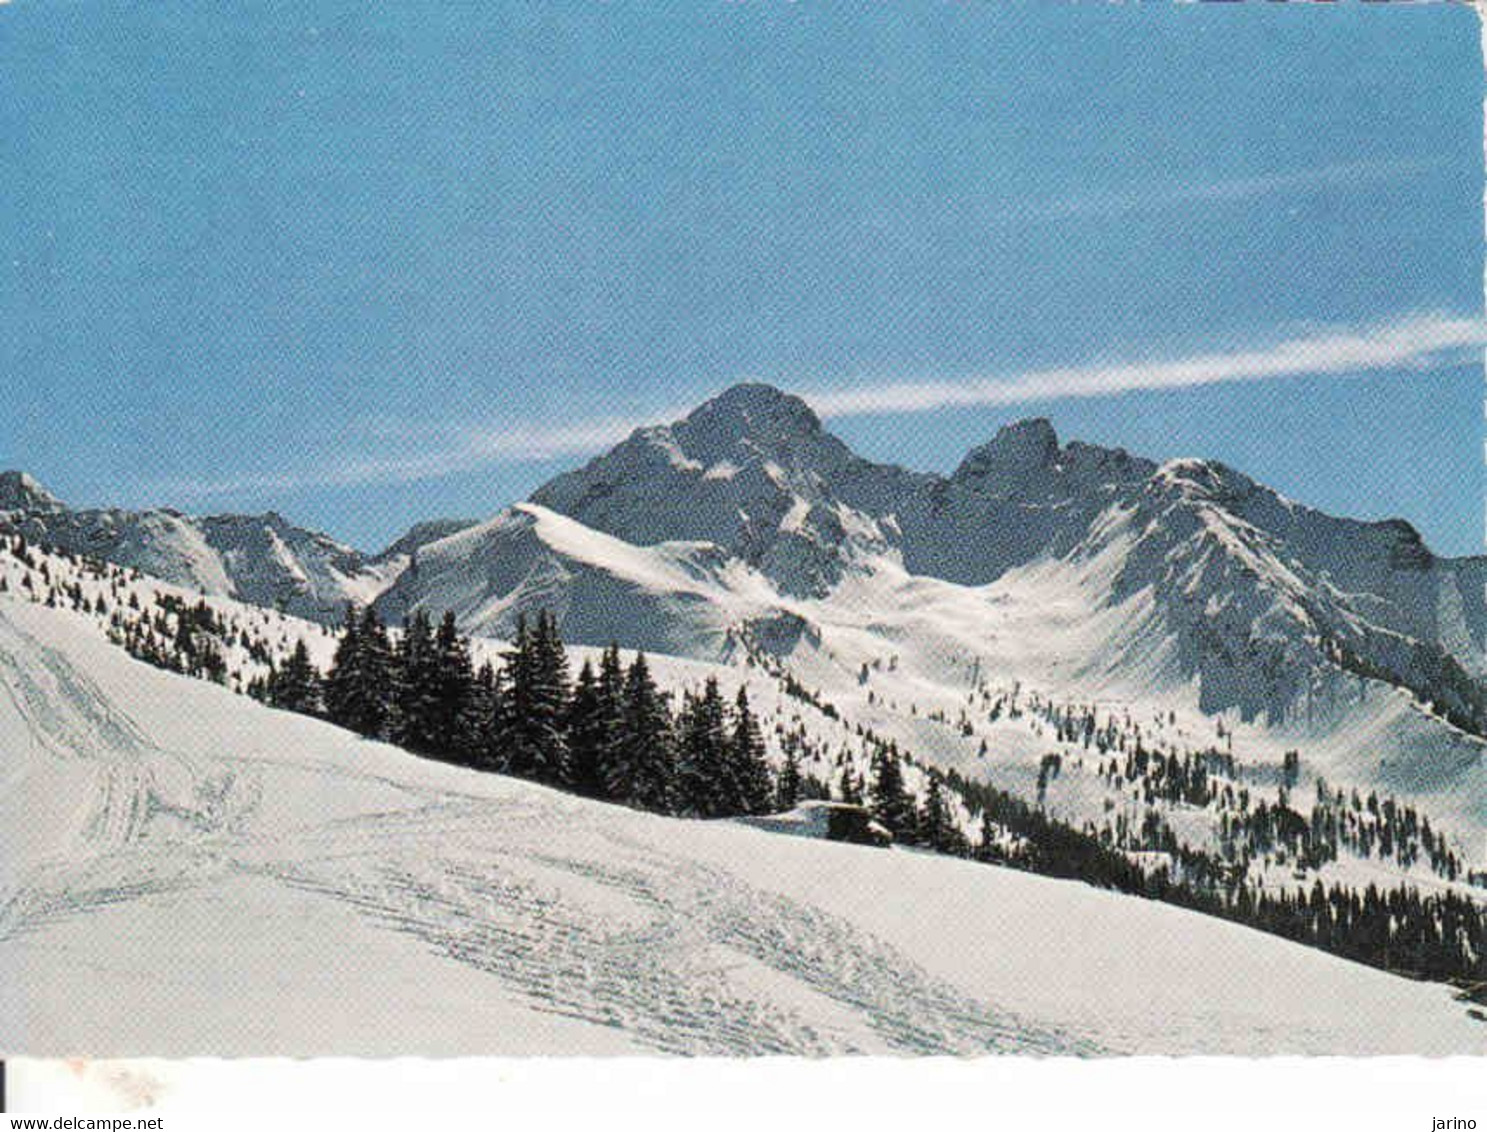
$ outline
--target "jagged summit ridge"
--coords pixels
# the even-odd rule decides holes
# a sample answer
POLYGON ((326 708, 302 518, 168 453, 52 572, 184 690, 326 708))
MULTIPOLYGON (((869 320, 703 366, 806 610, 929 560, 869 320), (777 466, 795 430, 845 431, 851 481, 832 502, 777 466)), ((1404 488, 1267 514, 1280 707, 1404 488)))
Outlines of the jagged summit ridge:
POLYGON ((847 446, 826 431, 815 411, 800 397, 764 383, 750 382, 732 386, 670 425, 643 430, 638 435, 641 441, 681 454, 681 461, 672 461, 682 468, 724 479, 754 465, 770 465, 777 479, 780 473, 823 473, 854 458, 847 446))
POLYGON ((837 581, 855 545, 884 543, 886 537, 874 518, 913 487, 914 475, 864 461, 827 430, 803 399, 764 384, 749 383, 730 388, 673 424, 642 429, 577 471, 557 477, 532 495, 531 501, 612 536, 647 547, 666 542, 711 542, 762 570, 790 593, 821 593, 837 581))
MULTIPOLYGON (((1336 654, 1347 651, 1355 668, 1387 672, 1420 690, 1435 670, 1487 674, 1487 561, 1434 559, 1404 524, 1337 519, 1298 504, 1215 460, 1181 459, 1159 463, 1117 448, 1061 439, 1045 417, 1014 421, 969 453, 949 478, 861 460, 825 428, 803 401, 766 386, 745 385, 727 391, 673 425, 642 431, 614 450, 537 491, 533 501, 628 543, 649 547, 676 540, 708 540, 755 569, 786 595, 827 598, 852 574, 871 575, 889 561, 913 575, 979 588, 1017 571, 1073 570, 1097 609, 1138 601, 1129 629, 1168 650, 1181 677, 1203 681, 1205 708, 1281 716, 1336 654)), ((1464 713, 1474 694, 1463 687, 1450 699, 1464 713)))
POLYGON ((952 476, 952 481, 989 495, 1007 498, 1096 496, 1118 486, 1135 484, 1151 476, 1156 469, 1154 462, 1129 455, 1125 450, 1072 441, 1062 446, 1053 425, 1046 418, 1029 418, 1001 427, 991 441, 970 451, 952 476))

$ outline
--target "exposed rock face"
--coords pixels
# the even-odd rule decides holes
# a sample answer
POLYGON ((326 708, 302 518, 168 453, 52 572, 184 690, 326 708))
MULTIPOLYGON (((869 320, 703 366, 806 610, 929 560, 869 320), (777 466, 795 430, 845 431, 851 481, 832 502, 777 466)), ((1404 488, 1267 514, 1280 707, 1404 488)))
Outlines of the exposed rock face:
POLYGON ((65 505, 41 485, 36 479, 23 471, 0 471, 0 513, 25 512, 53 512, 63 510, 65 505))
POLYGON ((805 401, 762 384, 735 386, 673 425, 643 429, 583 468, 553 480, 533 494, 531 501, 569 516, 593 528, 644 546, 671 541, 709 541, 761 569, 789 594, 824 594, 838 581, 857 550, 882 550, 892 539, 877 522, 877 515, 891 511, 893 502, 929 478, 863 461, 827 431, 805 401))

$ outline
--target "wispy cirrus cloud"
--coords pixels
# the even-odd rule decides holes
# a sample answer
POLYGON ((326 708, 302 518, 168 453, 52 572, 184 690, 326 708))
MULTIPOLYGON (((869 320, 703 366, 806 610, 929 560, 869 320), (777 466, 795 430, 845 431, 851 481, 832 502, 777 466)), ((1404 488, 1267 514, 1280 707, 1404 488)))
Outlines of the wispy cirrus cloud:
POLYGON ((1336 163, 1312 168, 1224 178, 1199 178, 1145 185, 1117 191, 1070 195, 1028 205, 1016 213, 1019 219, 1054 220, 1080 218, 1111 219, 1144 212, 1156 212, 1191 204, 1219 204, 1280 195, 1300 196, 1408 180, 1444 165, 1444 157, 1416 157, 1362 160, 1336 163))
POLYGON ((387 456, 355 458, 304 472, 256 474, 218 480, 178 481, 161 487, 188 497, 207 497, 311 487, 341 487, 375 483, 414 482, 442 477, 497 464, 531 462, 566 455, 598 451, 621 440, 644 422, 633 418, 605 417, 560 424, 532 421, 513 421, 481 426, 412 424, 401 437, 395 427, 380 421, 372 431, 382 440, 398 440, 404 449, 410 441, 422 442, 422 450, 387 456))
MULTIPOLYGON (((1302 378, 1335 378, 1402 369, 1425 371, 1460 362, 1487 347, 1487 320, 1437 313, 1413 315, 1363 327, 1318 330, 1280 338, 1260 347, 1199 352, 1183 356, 1085 364, 918 380, 861 380, 837 387, 795 390, 823 417, 836 419, 1117 396, 1131 393, 1302 378)), ((621 440, 639 426, 680 418, 692 405, 644 418, 609 416, 556 424, 538 421, 503 421, 480 425, 418 426, 416 450, 385 456, 351 459, 312 470, 162 485, 176 494, 200 498, 264 491, 429 480, 489 466, 595 453, 621 440)))
POLYGON ((858 388, 824 391, 806 397, 821 416, 832 417, 929 411, 972 406, 1007 406, 1031 402, 1113 396, 1127 393, 1290 378, 1340 376, 1389 369, 1428 369, 1461 360, 1466 353, 1487 347, 1487 322, 1479 318, 1422 315, 1360 329, 1323 331, 1285 339, 1261 348, 1200 353, 1185 357, 1028 370, 1006 375, 864 385, 858 388))

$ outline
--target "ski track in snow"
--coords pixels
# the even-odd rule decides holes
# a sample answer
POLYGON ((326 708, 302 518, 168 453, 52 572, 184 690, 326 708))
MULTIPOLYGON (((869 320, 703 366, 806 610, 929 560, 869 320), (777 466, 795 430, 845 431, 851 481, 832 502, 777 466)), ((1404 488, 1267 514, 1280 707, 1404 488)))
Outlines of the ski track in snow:
MULTIPOLYGON (((750 886, 718 870, 633 846, 613 845, 619 857, 643 853, 647 868, 607 866, 503 843, 487 864, 401 859, 348 873, 298 865, 271 870, 277 878, 358 906, 361 910, 505 981, 545 1010, 630 1030, 658 1052, 723 1055, 873 1052, 849 1034, 834 1033, 770 998, 784 980, 798 984, 786 998, 823 998, 876 1034, 884 1051, 950 1054, 1000 1052, 1095 1053, 1094 1043, 1004 1016, 931 978, 894 949, 838 918, 750 886), (576 877, 622 896, 641 915, 630 923, 605 920, 522 875, 532 865, 576 877), (767 973, 762 994, 737 972, 751 965, 767 973)), ((448 834, 447 826, 433 821, 427 833, 433 840, 448 834)))
POLYGON ((7 626, 24 642, 24 654, 0 648, 0 688, 38 741, 52 754, 86 760, 95 783, 76 856, 66 862, 46 862, 32 869, 19 884, 0 887, 0 939, 61 918, 183 886, 209 865, 209 856, 190 845, 161 850, 145 842, 152 825, 170 817, 201 833, 218 833, 251 811, 262 784, 255 779, 244 780, 229 767, 208 767, 199 760, 154 746, 141 727, 60 653, 13 626, 7 626), (163 769, 172 768, 192 786, 193 796, 189 803, 173 802, 160 787, 163 769))
POLYGON ((657 1052, 724 1055, 895 1051, 908 1053, 1099 1052, 1095 1043, 1008 1017, 929 976, 896 950, 843 920, 631 839, 609 839, 619 866, 546 853, 540 847, 555 817, 541 808, 407 792, 411 807, 363 814, 293 831, 287 842, 255 836, 251 823, 265 787, 265 767, 250 760, 217 763, 160 748, 134 719, 56 650, 19 631, 24 657, 0 648, 0 688, 51 756, 86 760, 95 785, 79 841, 64 860, 38 862, 2 895, 0 942, 119 904, 220 882, 230 872, 248 872, 347 904, 388 929, 411 934, 441 954, 493 976, 545 1011, 623 1029, 657 1052), (556 873, 621 898, 632 914, 607 918, 565 896, 550 878, 556 873))
POLYGON ((214 1052, 301 1053, 303 1048, 422 1049, 397 1043, 406 1025, 453 1053, 464 1048, 437 1025, 480 1026, 513 1051, 758 1055, 1191 1052, 1481 1049, 1481 1038, 1443 989, 1413 985, 1229 925, 1071 885, 908 853, 823 844, 730 825, 661 819, 422 759, 134 662, 55 611, 0 604, 0 962, 22 994, 0 1018, 0 1047, 118 1049, 121 1041, 214 1052), (1156 949, 1174 963, 1211 947, 1242 973, 1180 971, 1161 1007, 1136 992, 1143 969, 1084 986, 1078 1003, 1058 990, 1062 981, 1156 949), (1272 966, 1317 986, 1297 1005, 1255 1007, 1251 990, 1272 966), (1372 1003, 1372 1022, 1359 1028, 1347 1003, 1372 1003))

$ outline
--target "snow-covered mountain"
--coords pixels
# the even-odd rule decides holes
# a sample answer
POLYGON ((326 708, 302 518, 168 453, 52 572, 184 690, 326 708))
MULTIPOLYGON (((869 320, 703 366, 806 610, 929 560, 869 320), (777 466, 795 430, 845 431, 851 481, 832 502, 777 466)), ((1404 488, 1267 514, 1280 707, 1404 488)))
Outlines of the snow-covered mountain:
MULTIPOLYGON (((508 636, 518 614, 555 609, 567 640, 598 646, 608 641, 717 663, 753 659, 784 668, 851 719, 935 764, 1031 798, 1048 755, 1077 760, 1082 751, 994 714, 1021 691, 1124 728, 1141 718, 1174 750, 1243 749, 1252 776, 1278 784, 1287 752, 1300 752, 1300 782, 1318 777, 1415 801, 1471 847, 1487 828, 1487 698, 1483 689, 1487 560, 1436 558, 1407 523, 1338 519, 1291 501, 1224 464, 1190 458, 1159 463, 1115 449, 1059 440, 1047 420, 1012 423, 969 454, 951 476, 932 476, 864 461, 826 431, 803 401, 763 385, 734 387, 672 426, 648 428, 485 524, 430 544, 379 600, 391 620, 410 609, 455 610, 467 632, 508 636)), ((1047 790, 1048 803, 1074 822, 1104 823, 1133 802, 1116 781, 1068 776, 1047 790)))
MULTIPOLYGON (((713 543, 676 541, 640 548, 534 504, 520 504, 483 523, 423 547, 415 564, 377 602, 385 618, 396 624, 415 608, 434 614, 453 609, 465 631, 485 636, 510 638, 518 616, 549 607, 560 614, 568 639, 596 645, 622 639, 627 646, 675 655, 713 658, 721 653, 741 604, 731 598, 728 583, 750 572, 713 543)), ((762 601, 768 599, 768 584, 757 587, 762 601)))
POLYGON ((673 425, 641 429, 617 447, 577 471, 559 477, 532 494, 532 502, 567 515, 592 528, 641 546, 674 541, 707 541, 764 573, 787 595, 819 595, 828 591, 859 556, 883 551, 900 541, 896 528, 879 526, 878 517, 891 517, 902 502, 929 490, 932 478, 862 460, 828 432, 804 402, 766 385, 737 385, 673 425))
MULTIPOLYGON (((764 385, 734 387, 671 426, 648 428, 484 523, 424 524, 372 559, 273 517, 194 519, 171 512, 66 511, 33 482, 10 477, 9 498, 28 501, 15 525, 35 539, 123 563, 180 585, 334 622, 346 600, 374 601, 393 624, 411 610, 454 610, 465 632, 509 638, 519 615, 553 608, 570 644, 621 646, 710 663, 758 663, 795 681, 841 715, 935 764, 1031 797, 1045 755, 1079 753, 993 713, 1023 691, 1064 712, 1092 712, 1124 730, 1133 718, 1158 721, 1173 752, 1240 743, 1253 771, 1276 783, 1286 751, 1301 751, 1301 774, 1412 798, 1471 845, 1487 825, 1487 702, 1483 692, 1487 561, 1434 557, 1407 523, 1337 519, 1291 501, 1225 465, 1190 458, 1159 463, 1115 449, 1060 440, 1047 420, 1012 423, 969 454, 949 477, 866 462, 831 435, 803 401, 764 385)), ((1070 819, 1093 820, 1120 794, 1109 782, 1048 786, 1049 805, 1065 794, 1070 819)))
POLYGON ((476 519, 435 519, 416 523, 403 535, 369 560, 374 564, 395 563, 408 564, 421 548, 431 543, 450 536, 478 524, 476 519))
POLYGON ((391 584, 420 546, 468 525, 457 520, 421 523, 380 554, 370 557, 326 535, 293 525, 279 514, 190 516, 171 510, 70 509, 28 475, 18 472, 0 473, 0 523, 37 542, 108 561, 204 594, 226 596, 324 622, 339 619, 348 601, 367 605, 391 584))
MULTIPOLYGON (((1012 423, 968 454, 948 477, 864 461, 828 432, 804 401, 764 385, 733 387, 672 425, 640 429, 620 445, 483 523, 428 522, 371 558, 274 515, 193 518, 171 511, 70 511, 27 476, 0 476, 4 520, 35 540, 123 564, 185 587, 335 623, 346 601, 375 602, 393 624, 410 610, 455 611, 465 632, 509 638, 519 615, 553 608, 569 643, 621 646, 708 662, 760 661, 805 682, 850 715, 941 767, 967 769, 992 737, 968 717, 967 695, 995 698, 1018 686, 1065 705, 1096 704, 1180 720, 1176 731, 1241 734, 1251 757, 1274 761, 1296 748, 1314 771, 1426 801, 1466 837, 1487 826, 1487 661, 1487 559, 1438 559, 1407 523, 1341 520, 1288 500, 1232 468, 1196 458, 1159 463, 1115 449, 1060 440, 1047 420, 1012 423)), ((1041 754, 1020 738, 1011 741, 1020 758, 976 770, 1026 794, 1041 754)))
POLYGON ((401 578, 384 600, 397 611, 421 604, 455 607, 473 631, 505 628, 505 612, 543 603, 561 608, 574 640, 612 633, 624 643, 661 640, 692 655, 717 656, 741 617, 776 616, 809 604, 827 622, 836 618, 821 606, 867 580, 909 576, 955 584, 952 605, 1039 576, 1078 592, 1093 616, 1116 609, 1107 638, 1046 642, 1067 672, 1129 667, 1169 685, 1194 682, 1203 710, 1279 722, 1332 710, 1362 676, 1405 687, 1468 730, 1487 731, 1487 703, 1478 684, 1487 671, 1487 559, 1437 559, 1407 523, 1340 520, 1298 504, 1219 463, 1199 460, 1149 461, 1118 450, 1059 440, 1047 420, 1024 421, 1004 428, 945 478, 861 460, 826 430, 804 401, 764 385, 732 388, 673 425, 641 429, 608 453, 538 489, 530 505, 497 518, 477 536, 431 545, 418 573, 401 578), (572 529, 537 517, 553 511, 616 541, 585 555, 566 534, 554 544, 545 535, 572 529))

